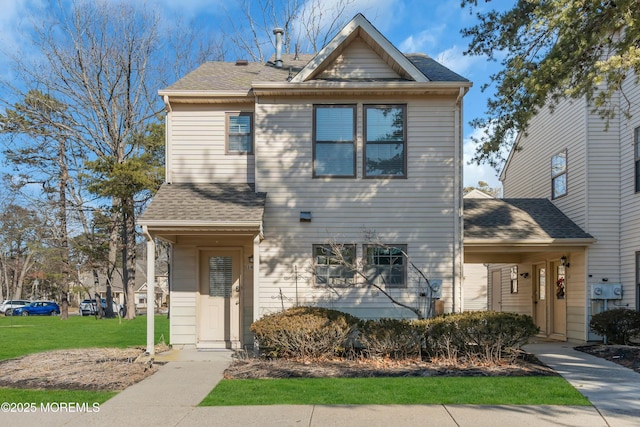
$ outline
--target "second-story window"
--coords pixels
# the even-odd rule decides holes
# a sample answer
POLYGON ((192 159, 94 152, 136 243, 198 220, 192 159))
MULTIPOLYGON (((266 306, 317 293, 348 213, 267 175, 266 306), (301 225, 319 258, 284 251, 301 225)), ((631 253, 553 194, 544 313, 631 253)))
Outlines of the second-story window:
POLYGON ((634 131, 634 135, 635 167, 635 192, 640 192, 640 127, 636 127, 634 131))
POLYGON ((552 157, 551 166, 552 195, 552 199, 558 198, 567 194, 567 151, 564 150, 552 157))
POLYGON ((365 177, 406 177, 407 173, 406 114, 406 105, 364 105, 365 160, 365 177))
POLYGON ((313 132, 313 177, 320 177, 330 176, 335 177, 355 177, 355 161, 356 157, 355 138, 356 105, 315 105, 314 109, 313 132))
POLYGON ((227 130, 226 153, 244 153, 249 154, 253 153, 253 113, 249 112, 242 112, 238 113, 226 113, 226 128, 227 130))

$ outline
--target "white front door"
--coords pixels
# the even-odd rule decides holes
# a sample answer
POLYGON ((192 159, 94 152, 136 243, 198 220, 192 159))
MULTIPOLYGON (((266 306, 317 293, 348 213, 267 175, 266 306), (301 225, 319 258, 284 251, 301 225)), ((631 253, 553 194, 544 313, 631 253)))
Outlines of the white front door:
POLYGON ((201 252, 200 261, 200 285, 198 319, 199 330, 198 337, 198 348, 240 348, 240 293, 241 289, 240 276, 240 250, 212 250, 201 252))

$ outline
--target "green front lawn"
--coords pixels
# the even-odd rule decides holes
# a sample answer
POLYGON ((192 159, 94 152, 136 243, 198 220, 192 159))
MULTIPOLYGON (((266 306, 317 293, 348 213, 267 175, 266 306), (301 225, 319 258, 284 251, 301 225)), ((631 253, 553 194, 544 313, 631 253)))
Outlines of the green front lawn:
MULTIPOLYGON (((60 349, 100 347, 110 347, 125 348, 131 346, 146 346, 146 316, 139 316, 132 320, 114 319, 97 319, 93 316, 71 316, 66 320, 62 320, 58 317, 40 316, 26 317, 18 316, 0 317, 0 360, 13 358, 28 354, 60 349)), ((155 316, 155 342, 157 343, 162 335, 168 344, 169 339, 169 321, 165 315, 155 316)))
POLYGON ((413 377, 391 378, 316 378, 241 380, 222 380, 199 405, 201 406, 224 406, 243 405, 308 404, 312 405, 429 404, 522 405, 558 405, 589 406, 590 402, 561 377, 548 377, 413 377))
MULTIPOLYGON (((131 346, 146 347, 146 316, 140 316, 132 320, 112 319, 97 319, 92 316, 85 317, 73 316, 66 320, 62 320, 58 317, 20 317, 0 317, 0 361, 29 354, 54 350, 99 347, 110 347, 125 348, 131 346)), ((77 390, 40 390, 0 388, 0 402, 19 403, 29 402, 34 404, 65 402, 86 403, 90 406, 95 403, 99 405, 118 393, 77 390)), ((161 335, 167 343, 169 342, 169 321, 166 316, 155 316, 155 343, 159 342, 161 335)))

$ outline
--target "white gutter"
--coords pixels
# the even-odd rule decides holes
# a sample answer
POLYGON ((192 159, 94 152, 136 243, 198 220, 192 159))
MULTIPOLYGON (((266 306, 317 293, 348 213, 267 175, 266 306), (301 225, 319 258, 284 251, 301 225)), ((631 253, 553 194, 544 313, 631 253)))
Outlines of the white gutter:
POLYGON ((143 226, 142 231, 147 241, 147 339, 146 354, 153 357, 155 353, 155 342, 154 338, 155 332, 154 316, 155 302, 155 243, 153 238, 148 231, 147 226, 143 226))
POLYGON ((228 228, 253 230, 258 229, 262 226, 262 222, 255 221, 237 222, 205 221, 179 220, 170 221, 162 220, 149 220, 145 221, 138 221, 138 225, 156 228, 181 228, 191 229, 210 228, 221 229, 228 228))

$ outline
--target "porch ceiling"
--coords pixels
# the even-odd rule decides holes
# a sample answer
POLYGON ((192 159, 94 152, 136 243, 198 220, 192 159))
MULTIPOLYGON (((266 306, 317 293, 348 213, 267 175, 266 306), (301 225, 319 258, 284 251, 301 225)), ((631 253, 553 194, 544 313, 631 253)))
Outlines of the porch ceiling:
POLYGON ((583 251, 586 246, 594 242, 594 238, 583 230, 547 199, 532 199, 464 199, 464 248, 465 262, 476 263, 502 262, 507 263, 516 262, 533 253, 550 252, 568 252, 583 251))
POLYGON ((256 193, 252 185, 244 184, 225 184, 189 183, 169 184, 165 183, 160 188, 143 214, 138 221, 139 225, 146 226, 148 231, 152 234, 172 241, 175 235, 206 234, 254 235, 262 232, 262 222, 266 197, 266 193, 256 193))

